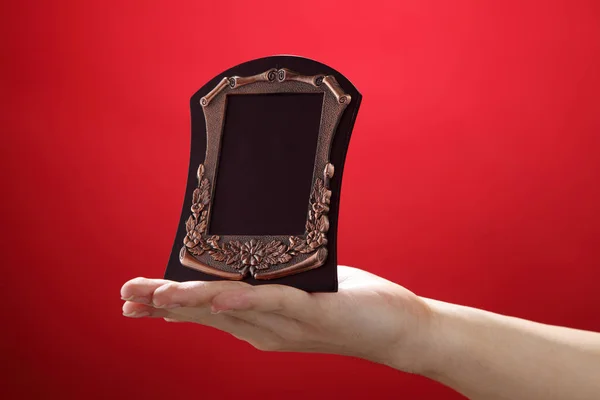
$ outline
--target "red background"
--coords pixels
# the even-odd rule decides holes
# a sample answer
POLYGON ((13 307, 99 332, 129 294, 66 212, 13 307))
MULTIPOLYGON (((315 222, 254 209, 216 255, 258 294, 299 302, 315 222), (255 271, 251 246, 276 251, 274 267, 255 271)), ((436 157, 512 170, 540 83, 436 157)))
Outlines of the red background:
POLYGON ((460 396, 436 383, 359 360, 321 355, 262 353, 224 334, 200 326, 171 324, 158 320, 133 320, 122 317, 118 290, 125 280, 137 276, 161 277, 169 255, 183 199, 189 151, 189 97, 216 73, 247 60, 280 53, 298 54, 324 62, 349 77, 364 96, 347 159, 340 216, 339 260, 389 278, 422 295, 549 323, 600 331, 600 267, 600 3, 593 1, 400 1, 334 2, 146 1, 3 1, 1 14, 2 162, 2 290, 3 294, 2 389, 15 398, 253 398, 356 398, 364 396, 454 399, 460 396))

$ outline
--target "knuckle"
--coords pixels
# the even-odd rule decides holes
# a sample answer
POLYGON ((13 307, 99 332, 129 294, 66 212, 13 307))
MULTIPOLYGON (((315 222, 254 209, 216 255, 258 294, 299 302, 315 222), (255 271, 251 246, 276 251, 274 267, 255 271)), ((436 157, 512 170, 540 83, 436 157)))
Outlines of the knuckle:
POLYGON ((176 290, 176 283, 166 283, 155 290, 152 296, 153 303, 163 303, 168 302, 170 297, 176 290))
POLYGON ((176 284, 174 283, 167 283, 159 287, 154 291, 154 295, 160 295, 172 292, 173 291, 176 289, 176 284))

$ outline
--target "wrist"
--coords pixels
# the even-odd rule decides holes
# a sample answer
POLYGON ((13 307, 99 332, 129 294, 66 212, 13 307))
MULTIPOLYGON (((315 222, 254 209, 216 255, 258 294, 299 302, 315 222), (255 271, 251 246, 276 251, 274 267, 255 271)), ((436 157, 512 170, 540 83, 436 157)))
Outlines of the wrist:
POLYGON ((447 381, 453 374, 453 370, 460 367, 460 357, 469 352, 469 319, 478 318, 470 313, 479 311, 470 308, 421 297, 418 298, 424 305, 423 317, 420 321, 416 336, 412 344, 412 363, 410 372, 417 374, 442 382, 447 381))
POLYGON ((460 375, 469 369, 473 373, 482 366, 478 362, 472 363, 481 357, 482 347, 481 343, 484 338, 496 329, 496 314, 473 308, 430 299, 422 298, 431 311, 431 317, 429 327, 425 336, 423 348, 423 367, 419 374, 445 384, 452 384, 458 374, 460 375))
POLYGON ((412 314, 411 323, 406 324, 408 329, 402 331, 393 345, 390 349, 388 361, 383 363, 391 367, 404 372, 416 374, 432 378, 445 373, 452 355, 455 341, 449 338, 454 334, 449 332, 452 316, 452 305, 416 296, 416 301, 411 302, 410 310, 407 310, 405 304, 397 313, 401 315, 412 314))
POLYGON ((424 335, 422 349, 423 364, 419 374, 439 381, 441 377, 446 376, 451 369, 457 354, 461 352, 460 348, 463 341, 460 336, 464 333, 457 327, 456 320, 457 320, 460 306, 442 302, 435 300, 426 298, 422 298, 430 311, 430 317, 427 330, 424 335))

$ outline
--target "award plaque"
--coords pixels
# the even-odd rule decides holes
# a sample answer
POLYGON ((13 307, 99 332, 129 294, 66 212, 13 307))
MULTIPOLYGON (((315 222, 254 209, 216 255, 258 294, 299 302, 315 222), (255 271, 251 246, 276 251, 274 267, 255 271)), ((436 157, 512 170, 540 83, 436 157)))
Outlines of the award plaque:
POLYGON ((362 97, 348 79, 328 66, 305 58, 290 56, 274 56, 247 62, 225 71, 203 86, 191 99, 191 116, 192 132, 189 174, 183 209, 165 278, 177 281, 202 280, 241 280, 251 284, 283 284, 311 292, 337 292, 337 266, 336 247, 337 225, 343 167, 352 130, 362 97))

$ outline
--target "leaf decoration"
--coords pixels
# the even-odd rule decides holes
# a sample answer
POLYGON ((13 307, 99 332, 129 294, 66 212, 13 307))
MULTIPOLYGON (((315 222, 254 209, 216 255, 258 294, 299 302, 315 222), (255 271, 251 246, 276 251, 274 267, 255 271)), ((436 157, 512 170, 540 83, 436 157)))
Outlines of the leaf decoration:
POLYGON ((241 260, 241 256, 240 253, 229 252, 224 254, 226 254, 226 256, 225 263, 228 265, 239 262, 241 260))
POLYGON ((307 247, 306 240, 304 239, 292 236, 292 237, 288 238, 290 243, 288 252, 293 255, 294 255, 298 252, 302 252, 307 247))
POLYGON ((265 270, 269 268, 271 266, 267 263, 264 262, 252 267, 255 269, 258 270, 265 270))
POLYGON ((286 246, 279 241, 274 240, 267 244, 264 249, 264 253, 263 262, 269 265, 275 265, 281 263, 279 260, 282 256, 288 250, 286 246))
POLYGON ((241 250, 242 244, 238 241, 232 241, 223 246, 230 252, 235 252, 239 253, 241 250))
POLYGON ((220 238, 221 237, 214 235, 207 239, 207 243, 214 249, 219 249, 218 240, 219 242, 220 238))
POLYGON ((328 231, 329 227, 329 223, 328 218, 324 215, 322 215, 317 222, 315 229, 317 230, 324 233, 328 231))
POLYGON ((225 261, 226 257, 226 256, 225 252, 219 249, 220 250, 211 250, 209 251, 209 255, 216 261, 221 262, 225 261))
POLYGON ((200 202, 204 205, 208 205, 210 202, 210 185, 208 179, 204 178, 206 179, 203 179, 198 189, 200 193, 199 198, 199 202, 200 202))
POLYGON ((202 255, 205 251, 200 244, 192 248, 188 248, 188 249, 192 255, 198 256, 202 255))
POLYGON ((196 230, 200 233, 204 233, 205 232, 207 227, 207 223, 206 219, 204 219, 196 226, 196 230))
POLYGON ((193 216, 190 216, 186 222, 186 230, 188 233, 193 230, 194 230, 196 223, 195 218, 194 220, 193 216))
POLYGON ((275 264, 283 264, 288 262, 292 259, 292 255, 288 253, 284 253, 277 259, 277 263, 275 264))

